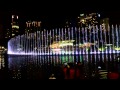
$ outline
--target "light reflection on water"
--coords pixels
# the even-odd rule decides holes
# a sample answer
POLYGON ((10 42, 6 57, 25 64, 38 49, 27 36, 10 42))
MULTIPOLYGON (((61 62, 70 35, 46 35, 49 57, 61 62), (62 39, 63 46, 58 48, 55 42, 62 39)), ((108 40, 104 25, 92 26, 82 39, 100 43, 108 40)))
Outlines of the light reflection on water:
POLYGON ((2 54, 0 54, 0 80, 6 78, 6 77, 5 73, 6 75, 5 70, 5 65, 6 67, 5 62, 5 56, 2 54))
POLYGON ((20 79, 22 78, 27 79, 37 79, 48 78, 52 72, 53 74, 55 69, 54 67, 60 66, 66 62, 68 63, 81 62, 84 64, 84 71, 86 74, 87 76, 88 72, 90 74, 93 70, 97 70, 98 68, 96 67, 101 66, 102 66, 102 69, 111 70, 112 67, 113 69, 114 63, 115 65, 114 61, 117 55, 118 56, 120 55, 116 54, 112 54, 114 55, 110 54, 111 55, 105 54, 107 55, 74 55, 76 56, 72 55, 70 56, 71 55, 66 56, 68 55, 62 56, 8 56, 8 64, 9 74, 9 78, 20 79))
POLYGON ((5 61, 3 53, 2 56, 0 53, 0 69, 4 68, 5 66, 5 61))

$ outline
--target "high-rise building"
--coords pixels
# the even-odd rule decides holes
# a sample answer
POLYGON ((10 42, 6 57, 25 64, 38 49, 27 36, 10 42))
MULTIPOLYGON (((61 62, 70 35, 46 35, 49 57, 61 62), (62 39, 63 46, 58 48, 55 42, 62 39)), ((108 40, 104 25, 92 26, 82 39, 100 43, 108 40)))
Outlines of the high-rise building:
POLYGON ((37 29, 39 32, 41 25, 41 21, 28 21, 27 23, 26 21, 26 26, 25 33, 31 33, 36 31, 37 29))
POLYGON ((80 16, 78 18, 78 27, 88 27, 89 25, 92 26, 98 25, 100 21, 100 14, 98 13, 92 13, 88 14, 80 14, 80 16))
MULTIPOLYGON (((12 15, 11 20, 11 22, 9 22, 9 24, 6 28, 5 33, 5 38, 9 40, 11 38, 15 36, 19 35, 19 24, 18 15, 12 15), (10 24, 10 23, 11 23, 11 24, 10 24)), ((10 20, 9 17, 7 18, 10 20)))
POLYGON ((7 29, 5 34, 5 38, 8 39, 11 37, 11 33, 10 29, 7 29))
POLYGON ((12 21, 11 26, 12 24, 11 36, 13 37, 19 34, 19 26, 18 15, 12 15, 12 21))

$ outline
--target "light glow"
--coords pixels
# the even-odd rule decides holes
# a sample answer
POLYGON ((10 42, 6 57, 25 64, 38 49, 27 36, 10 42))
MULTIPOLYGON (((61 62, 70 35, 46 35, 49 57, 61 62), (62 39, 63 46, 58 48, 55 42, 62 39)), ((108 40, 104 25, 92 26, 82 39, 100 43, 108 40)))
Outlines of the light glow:
POLYGON ((15 25, 12 25, 12 28, 16 28, 19 29, 19 26, 15 25))

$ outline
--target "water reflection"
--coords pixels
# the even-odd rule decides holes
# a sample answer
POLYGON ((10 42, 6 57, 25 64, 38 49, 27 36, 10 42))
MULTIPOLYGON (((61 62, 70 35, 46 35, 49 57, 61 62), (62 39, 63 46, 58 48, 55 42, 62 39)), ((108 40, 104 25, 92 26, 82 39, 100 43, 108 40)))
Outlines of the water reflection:
POLYGON ((0 54, 0 69, 4 68, 5 66, 5 62, 4 55, 2 54, 0 54))
POLYGON ((0 54, 0 79, 4 79, 6 77, 5 74, 5 68, 4 70, 5 66, 5 56, 2 54, 0 54))
MULTIPOLYGON (((20 68, 22 65, 22 67, 27 65, 34 64, 36 66, 40 65, 39 66, 50 64, 58 65, 62 64, 66 62, 72 62, 70 63, 74 62, 74 56, 9 56, 8 59, 9 65, 9 69, 20 68)), ((77 60, 78 62, 78 59, 77 60)))
POLYGON ((96 69, 100 69, 97 67, 102 67, 100 68, 109 71, 116 68, 120 67, 120 65, 117 65, 116 61, 115 63, 116 57, 116 56, 120 56, 117 54, 109 54, 111 55, 105 54, 107 55, 101 54, 102 55, 98 54, 100 55, 71 55, 72 56, 68 55, 62 56, 57 55, 53 56, 9 56, 8 59, 9 76, 9 78, 13 79, 43 79, 47 78, 48 79, 52 72, 53 73, 54 73, 56 69, 56 68, 60 67, 59 68, 65 63, 72 63, 79 62, 83 63, 84 72, 85 76, 89 77, 92 76, 92 72, 98 70, 96 69))

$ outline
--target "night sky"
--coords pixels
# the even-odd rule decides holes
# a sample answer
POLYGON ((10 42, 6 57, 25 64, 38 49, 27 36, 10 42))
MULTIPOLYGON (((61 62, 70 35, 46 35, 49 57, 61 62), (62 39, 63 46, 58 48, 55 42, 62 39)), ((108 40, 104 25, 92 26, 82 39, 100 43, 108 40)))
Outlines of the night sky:
POLYGON ((35 2, 37 3, 32 3, 28 4, 30 3, 25 4, 23 3, 19 6, 16 5, 13 7, 8 8, 10 9, 6 9, 6 11, 2 10, 5 12, 12 13, 10 12, 14 13, 18 13, 21 19, 21 20, 25 21, 30 20, 40 20, 42 21, 42 25, 45 27, 56 27, 65 24, 65 22, 70 20, 74 22, 77 17, 78 17, 80 13, 89 13, 96 12, 101 13, 102 18, 103 17, 107 17, 110 18, 110 22, 115 23, 120 24, 120 9, 116 7, 117 8, 113 8, 113 6, 108 6, 108 3, 103 5, 103 4, 99 6, 100 5, 94 4, 92 4, 88 6, 89 5, 84 5, 85 3, 81 2, 83 3, 77 3, 79 2, 73 3, 75 2, 68 3, 66 4, 65 2, 61 2, 61 4, 58 0, 58 2, 51 3, 53 2, 49 2, 45 1, 48 3, 43 2, 45 3, 40 2, 39 3, 35 2))
MULTIPOLYGON (((81 13, 100 13, 102 17, 106 17, 110 18, 110 22, 114 24, 120 24, 120 9, 118 4, 110 4, 110 1, 106 3, 105 1, 99 1, 97 0, 96 2, 94 1, 86 1, 84 0, 84 2, 80 0, 78 2, 74 0, 75 1, 70 0, 64 1, 60 1, 59 3, 59 0, 53 1, 49 0, 49 1, 44 0, 44 3, 42 0, 38 2, 37 2, 30 0, 29 1, 23 2, 12 2, 7 5, 6 3, 0 3, 6 6, 4 8, 3 5, 0 9, 0 24, 4 25, 3 26, 3 27, 7 27, 7 25, 10 25, 11 21, 11 19, 7 16, 11 17, 10 14, 18 14, 19 16, 20 21, 21 25, 25 25, 25 22, 29 20, 37 20, 42 21, 42 24, 43 28, 51 28, 49 29, 55 28, 60 26, 64 26, 66 21, 72 21, 72 23, 75 23, 75 21, 80 14, 81 13)), ((24 32, 24 28, 21 28, 21 32, 23 30, 24 32)))
POLYGON ((21 12, 22 16, 27 19, 37 20, 37 19, 42 21, 42 22, 45 27, 48 26, 53 27, 57 27, 57 26, 59 27, 60 25, 64 25, 66 21, 70 21, 75 22, 76 19, 77 21, 77 17, 81 14, 79 13, 88 13, 97 12, 101 14, 101 17, 104 17, 102 18, 106 17, 110 18, 110 22, 114 24, 120 24, 120 11, 107 11, 97 10, 99 11, 95 10, 87 10, 79 9, 78 11, 70 10, 72 11, 62 10, 64 11, 57 10, 59 11, 51 10, 51 13, 48 9, 48 12, 42 11, 36 12, 38 11, 29 11, 31 12, 27 11, 21 12))

